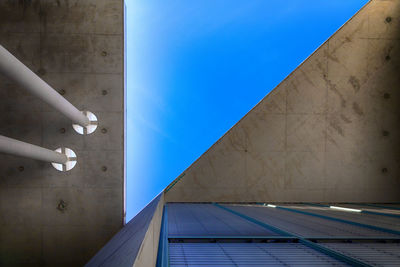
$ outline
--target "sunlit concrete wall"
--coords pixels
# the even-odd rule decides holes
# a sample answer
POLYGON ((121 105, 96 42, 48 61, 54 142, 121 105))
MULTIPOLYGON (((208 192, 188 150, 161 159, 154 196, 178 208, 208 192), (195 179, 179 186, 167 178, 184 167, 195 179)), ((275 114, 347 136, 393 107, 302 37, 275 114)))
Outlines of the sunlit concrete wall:
POLYGON ((33 71, 39 75, 79 109, 92 111, 98 116, 99 128, 90 136, 81 136, 74 132, 68 119, 2 76, 0 76, 0 134, 51 149, 63 146, 69 147, 77 153, 78 165, 68 173, 57 172, 50 164, 6 155, 0 155, 0 266, 82 266, 123 226, 123 161, 124 86, 123 74, 123 0, 31 0, 12 1, 0 0, 0 43, 33 71))
POLYGON ((160 227, 163 215, 164 197, 162 193, 156 197, 139 213, 120 230, 88 263, 86 267, 108 266, 111 267, 115 266, 122 267, 142 267, 155 266, 156 264, 158 248, 158 244, 160 235, 160 227))
POLYGON ((165 197, 167 202, 206 202, 211 201, 228 202, 400 202, 400 74, 400 0, 372 0, 280 84, 167 188, 165 197))

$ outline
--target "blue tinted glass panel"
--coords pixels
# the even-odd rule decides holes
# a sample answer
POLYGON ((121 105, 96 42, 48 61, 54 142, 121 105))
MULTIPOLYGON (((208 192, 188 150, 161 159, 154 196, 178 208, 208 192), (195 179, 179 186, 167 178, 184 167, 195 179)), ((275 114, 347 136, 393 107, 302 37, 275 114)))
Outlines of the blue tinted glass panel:
POLYGON ((171 236, 275 236, 277 234, 266 229, 260 226, 215 206, 211 204, 187 204, 174 203, 170 204, 167 204, 168 210, 168 235, 171 236))
MULTIPOLYGON (((392 217, 374 214, 371 214, 363 212, 354 212, 344 211, 332 209, 328 207, 304 206, 290 206, 290 208, 294 208, 298 210, 302 210, 318 214, 325 216, 328 216, 337 218, 366 224, 384 228, 400 231, 400 218, 396 217, 392 217)), ((347 207, 349 206, 343 205, 338 205, 341 207, 347 207)), ((350 206, 350 208, 357 208, 359 207, 350 206)), ((368 209, 371 211, 375 211, 379 212, 380 211, 368 209)), ((394 215, 399 215, 397 214, 391 213, 394 215)), ((366 208, 361 208, 364 210, 366 208)))
POLYGON ((188 267, 207 266, 250 266, 254 267, 259 266, 323 266, 347 266, 346 264, 310 248, 298 243, 169 243, 169 261, 171 267, 188 266, 188 267))
POLYGON ((396 235, 349 224, 312 216, 274 208, 259 206, 237 205, 224 205, 228 208, 246 215, 265 223, 279 228, 285 231, 304 237, 384 237, 399 237, 396 235))
POLYGON ((338 251, 343 254, 362 261, 373 266, 400 266, 400 243, 323 243, 323 245, 334 250, 338 251))

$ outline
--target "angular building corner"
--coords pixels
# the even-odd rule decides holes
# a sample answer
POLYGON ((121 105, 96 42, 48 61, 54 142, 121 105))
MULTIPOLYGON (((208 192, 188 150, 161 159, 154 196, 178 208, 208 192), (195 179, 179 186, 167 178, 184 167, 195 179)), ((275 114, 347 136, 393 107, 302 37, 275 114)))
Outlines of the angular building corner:
POLYGON ((347 22, 206 152, 184 172, 184 176, 169 189, 165 196, 167 202, 374 202, 400 202, 400 139, 398 119, 400 115, 399 83, 400 51, 399 41, 400 33, 400 5, 398 1, 371 1, 347 22))
POLYGON ((157 258, 158 244, 162 214, 164 203, 164 194, 162 193, 154 199, 139 213, 129 222, 84 266, 87 266, 155 266, 157 258))
MULTIPOLYGON (((400 136, 399 129, 400 107, 400 0, 371 0, 220 139, 129 222, 124 227, 125 199, 125 137, 124 129, 126 105, 124 48, 124 0, 71 1, 31 0, 27 1, 0 1, 0 44, 33 72, 31 77, 39 77, 57 91, 57 97, 61 102, 74 104, 77 119, 91 111, 97 117, 81 127, 81 135, 77 135, 71 127, 71 120, 54 111, 55 104, 49 105, 21 89, 30 84, 18 84, 2 75, 0 83, 2 133, 13 138, 2 138, 2 148, 16 143, 33 151, 18 154, 52 162, 60 165, 59 172, 47 164, 0 154, 0 266, 168 266, 294 266, 298 264, 324 266, 397 266, 400 258, 400 136), (67 156, 63 144, 68 144, 76 154, 67 156), (67 171, 66 162, 77 163, 67 171), (83 127, 93 125, 93 132, 83 127)), ((58 109, 67 114, 71 107, 58 109)))
MULTIPOLYGON (((328 266, 338 264, 364 266, 395 263, 400 255, 399 205, 400 199, 400 136, 399 132, 400 100, 398 87, 400 83, 400 1, 372 0, 347 22, 206 152, 165 189, 157 208, 151 202, 138 216, 153 206, 154 215, 146 234, 142 233, 128 237, 141 243, 136 260, 131 259, 129 265, 139 266, 154 266, 154 255, 158 254, 157 266, 217 266, 227 264, 271 264, 275 266, 300 262, 328 266), (164 215, 161 221, 162 207, 164 215)), ((134 218, 124 229, 132 228, 138 218, 134 218)))

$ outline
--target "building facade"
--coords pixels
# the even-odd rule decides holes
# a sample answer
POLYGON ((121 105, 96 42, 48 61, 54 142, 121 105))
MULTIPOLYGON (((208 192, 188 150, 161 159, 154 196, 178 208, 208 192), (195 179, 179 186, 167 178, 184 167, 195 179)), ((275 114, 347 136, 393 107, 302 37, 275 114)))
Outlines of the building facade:
POLYGON ((122 0, 55 1, 49 0, 0 1, 0 44, 80 111, 91 111, 97 116, 96 131, 77 135, 70 120, 2 74, 0 81, 1 135, 49 149, 70 148, 76 153, 77 165, 68 172, 55 170, 52 165, 4 154, 0 154, 0 266, 191 266, 323 266, 338 265, 367 266, 398 266, 400 261, 400 134, 399 130, 400 106, 400 0, 371 0, 195 162, 190 166, 128 223, 124 226, 124 110, 124 4, 122 0))
POLYGON ((400 261, 400 205, 400 138, 399 130, 400 106, 399 88, 400 80, 400 2, 396 0, 371 0, 194 163, 179 176, 157 197, 88 262, 87 266, 348 266, 398 266, 400 261))

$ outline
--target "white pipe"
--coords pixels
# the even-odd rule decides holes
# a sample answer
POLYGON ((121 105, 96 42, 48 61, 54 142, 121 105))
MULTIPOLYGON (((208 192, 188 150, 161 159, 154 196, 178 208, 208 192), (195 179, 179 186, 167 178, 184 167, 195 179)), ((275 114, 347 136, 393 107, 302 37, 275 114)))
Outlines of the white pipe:
POLYGON ((68 162, 68 157, 64 154, 50 150, 45 148, 20 141, 0 135, 0 152, 30 158, 49 162, 56 163, 64 164, 68 162))
POLYGON ((3 47, 0 44, 0 71, 8 77, 13 80, 32 93, 62 113, 76 123, 82 126, 88 126, 90 123, 89 119, 81 112, 44 81, 21 62, 3 47))

